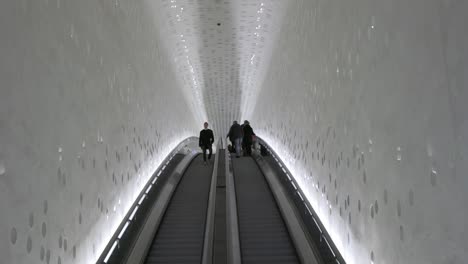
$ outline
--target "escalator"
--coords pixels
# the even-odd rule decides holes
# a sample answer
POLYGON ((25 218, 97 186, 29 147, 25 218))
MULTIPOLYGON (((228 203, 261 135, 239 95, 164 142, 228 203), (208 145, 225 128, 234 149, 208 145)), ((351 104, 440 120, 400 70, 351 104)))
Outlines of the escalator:
POLYGON ((237 196, 237 204, 239 227, 239 235, 242 263, 248 264, 253 263, 282 263, 287 264, 300 263, 294 246, 273 195, 262 173, 253 158, 248 157, 238 158, 233 158, 234 179, 237 196))
MULTIPOLYGON (((173 171, 166 171, 155 186, 153 197, 148 192, 147 205, 141 204, 140 222, 135 221, 129 229, 127 240, 120 238, 117 249, 104 252, 98 263, 143 263, 154 264, 158 263, 247 264, 278 263, 345 264, 341 257, 336 255, 321 229, 319 233, 307 231, 308 216, 297 214, 298 206, 293 204, 294 193, 286 191, 287 180, 281 185, 282 178, 291 179, 287 174, 281 176, 282 168, 276 166, 271 158, 263 159, 258 155, 254 157, 233 158, 220 149, 214 162, 205 166, 201 155, 192 154, 192 158, 176 156, 173 163, 168 163, 168 168, 173 171), (314 246, 322 241, 326 241, 328 246, 322 250, 322 245, 314 246), (316 234, 319 240, 311 242, 316 234)), ((292 189, 293 192, 299 193, 298 189, 292 189)), ((316 218, 312 217, 313 222, 317 224, 316 218)))

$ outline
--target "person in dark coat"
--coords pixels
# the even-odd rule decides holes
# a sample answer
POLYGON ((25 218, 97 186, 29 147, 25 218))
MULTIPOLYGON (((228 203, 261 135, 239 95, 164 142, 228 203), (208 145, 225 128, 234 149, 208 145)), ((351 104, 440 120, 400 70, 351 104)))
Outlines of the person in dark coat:
MULTIPOLYGON (((242 134, 241 136, 243 140, 244 136, 244 130, 245 120, 244 123, 241 125, 240 125, 242 133, 242 134)), ((242 150, 242 151, 245 155, 245 142, 242 140, 241 144, 242 150)))
POLYGON ((206 121, 204 124, 204 129, 200 131, 199 141, 199 145, 202 149, 203 153, 203 158, 205 166, 207 163, 207 159, 206 154, 207 150, 209 151, 208 158, 208 160, 210 160, 212 155, 212 145, 214 141, 214 135, 212 130, 208 128, 208 124, 206 121))
POLYGON ((253 137, 255 136, 255 133, 254 133, 252 128, 247 120, 244 121, 243 130, 243 143, 245 151, 244 156, 250 156, 252 152, 253 137))
POLYGON ((238 159, 240 156, 242 136, 242 130, 241 126, 236 122, 238 121, 234 121, 232 126, 231 127, 227 136, 233 144, 235 146, 236 156, 238 159))

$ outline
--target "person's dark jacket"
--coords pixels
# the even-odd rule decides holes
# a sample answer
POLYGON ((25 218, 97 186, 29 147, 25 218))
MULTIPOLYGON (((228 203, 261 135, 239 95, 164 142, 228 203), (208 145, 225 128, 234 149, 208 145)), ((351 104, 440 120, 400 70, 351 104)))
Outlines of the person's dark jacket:
POLYGON ((252 139, 255 134, 253 131, 252 127, 248 124, 247 124, 243 126, 243 140, 244 144, 251 145, 252 143, 252 139))
POLYGON ((233 124, 230 129, 228 135, 229 139, 232 141, 236 140, 234 139, 242 138, 242 129, 240 125, 238 124, 233 124))
POLYGON ((199 142, 199 146, 201 147, 203 146, 208 147, 212 145, 214 141, 214 137, 213 132, 211 129, 204 129, 200 131, 199 142))

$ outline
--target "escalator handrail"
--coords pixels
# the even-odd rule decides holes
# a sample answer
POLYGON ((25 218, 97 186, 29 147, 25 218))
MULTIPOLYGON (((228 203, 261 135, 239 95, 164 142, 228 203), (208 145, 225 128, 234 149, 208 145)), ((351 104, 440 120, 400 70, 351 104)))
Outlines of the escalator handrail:
POLYGON ((219 140, 217 145, 216 150, 215 158, 213 166, 214 166, 212 174, 210 189, 205 227, 204 240, 202 259, 202 264, 211 264, 213 259, 213 248, 214 226, 215 217, 216 199, 216 192, 218 168, 219 154, 219 150, 223 140, 219 140))
POLYGON ((320 236, 313 238, 315 246, 318 247, 321 255, 328 255, 333 259, 333 263, 340 264, 346 264, 346 262, 331 238, 329 234, 310 203, 307 199, 304 199, 306 196, 284 163, 277 154, 265 140, 260 137, 257 137, 257 146, 259 149, 262 144, 266 148, 268 152, 276 162, 277 165, 281 168, 284 173, 276 176, 283 178, 285 183, 289 188, 289 197, 296 199, 293 199, 296 204, 297 210, 303 210, 302 215, 303 221, 310 223, 306 224, 308 233, 318 233, 320 236))
POLYGON ((314 247, 313 244, 305 231, 304 225, 301 220, 301 219, 297 214, 295 208, 288 198, 287 194, 276 176, 274 172, 262 158, 262 157, 254 152, 253 157, 262 173, 274 197, 287 228, 301 263, 316 264, 322 264, 318 252, 314 247))
POLYGON ((103 263, 109 263, 108 261, 115 255, 115 251, 120 247, 120 237, 125 230, 127 228, 134 223, 132 218, 139 206, 139 201, 144 200, 145 193, 147 189, 155 184, 159 175, 164 169, 168 163, 172 160, 173 157, 183 149, 187 147, 194 142, 198 142, 198 139, 195 137, 188 137, 179 143, 161 163, 160 165, 144 186, 125 216, 122 221, 118 228, 115 230, 114 234, 109 241, 107 245, 101 253, 96 263, 100 264, 103 263))
POLYGON ((226 187, 227 188, 226 193, 227 234, 227 242, 228 264, 241 264, 242 262, 240 246, 239 231, 237 208, 236 191, 234 181, 232 165, 229 151, 225 151, 226 187))
POLYGON ((129 255, 129 256, 125 262, 133 264, 138 263, 143 263, 151 246, 151 243, 159 227, 166 210, 181 178, 182 178, 186 170, 194 159, 199 153, 192 152, 188 154, 179 164, 174 171, 168 181, 164 186, 156 203, 152 206, 151 211, 142 228, 140 234, 129 255))

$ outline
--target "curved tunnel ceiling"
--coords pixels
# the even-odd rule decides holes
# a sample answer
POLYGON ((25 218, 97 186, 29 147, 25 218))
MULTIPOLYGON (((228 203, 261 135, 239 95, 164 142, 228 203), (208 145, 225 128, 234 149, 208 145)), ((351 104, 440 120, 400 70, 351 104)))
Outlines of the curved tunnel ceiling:
POLYGON ((289 1, 269 0, 203 0, 199 1, 187 0, 168 0, 155 3, 155 8, 167 27, 161 29, 168 49, 172 55, 175 69, 179 76, 189 102, 192 106, 196 117, 201 123, 205 120, 209 121, 215 132, 224 135, 233 121, 249 117, 257 101, 257 97, 271 56, 275 39, 277 35, 282 16, 289 1))

